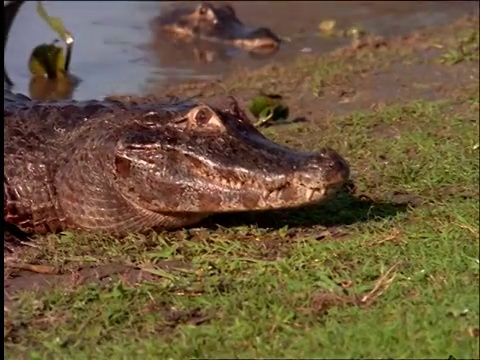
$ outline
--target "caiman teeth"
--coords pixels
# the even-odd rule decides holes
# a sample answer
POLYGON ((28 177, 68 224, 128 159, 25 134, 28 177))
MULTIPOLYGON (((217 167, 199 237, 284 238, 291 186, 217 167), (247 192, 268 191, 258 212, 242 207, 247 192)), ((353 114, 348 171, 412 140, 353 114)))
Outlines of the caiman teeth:
POLYGON ((315 192, 315 189, 307 188, 306 193, 306 197, 309 202, 312 199, 315 192))
POLYGON ((262 197, 265 199, 267 199, 271 197, 276 198, 280 196, 281 192, 281 190, 264 190, 262 194, 262 197))

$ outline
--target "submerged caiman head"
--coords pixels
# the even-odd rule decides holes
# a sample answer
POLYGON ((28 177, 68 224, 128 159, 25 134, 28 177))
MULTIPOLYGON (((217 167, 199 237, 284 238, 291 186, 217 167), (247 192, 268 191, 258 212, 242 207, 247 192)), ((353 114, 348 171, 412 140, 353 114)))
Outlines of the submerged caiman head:
POLYGON ((203 104, 188 105, 177 111, 150 112, 125 126, 115 147, 115 174, 114 186, 130 204, 138 208, 160 214, 175 216, 192 214, 200 218, 216 213, 288 208, 301 206, 322 201, 339 190, 349 178, 349 168, 345 160, 334 150, 327 148, 311 153, 295 151, 275 143, 265 137, 254 127, 232 97, 229 105, 223 110, 203 104))
POLYGON ((203 39, 220 42, 227 44, 233 45, 251 52, 267 53, 271 53, 277 50, 281 41, 269 28, 255 28, 249 27, 242 23, 237 17, 234 10, 231 6, 227 5, 216 7, 208 3, 203 2, 193 9, 176 9, 166 15, 155 18, 153 22, 154 27, 164 32, 171 34, 178 38, 191 39, 203 39))

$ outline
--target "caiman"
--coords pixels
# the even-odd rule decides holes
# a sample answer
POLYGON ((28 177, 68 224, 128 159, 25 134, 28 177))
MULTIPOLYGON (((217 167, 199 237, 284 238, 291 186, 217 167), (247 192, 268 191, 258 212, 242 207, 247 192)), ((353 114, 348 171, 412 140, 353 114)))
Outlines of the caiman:
POLYGON ((321 202, 337 192, 349 178, 349 168, 345 160, 334 150, 325 148, 313 153, 295 151, 271 141, 256 129, 234 99, 230 98, 224 105, 216 107, 194 102, 126 101, 35 101, 25 96, 6 91, 4 95, 4 221, 28 234, 78 230, 107 233, 119 236, 132 232, 179 228, 195 224, 212 214, 245 211, 291 208, 321 202))
POLYGON ((188 41, 191 41, 196 39, 212 41, 234 46, 251 52, 268 53, 273 53, 278 49, 281 42, 280 38, 269 29, 264 27, 249 27, 239 20, 234 10, 230 5, 226 5, 215 7, 209 3, 203 2, 198 5, 194 8, 177 8, 168 13, 159 16, 153 19, 152 23, 152 27, 157 31, 168 34, 176 38, 188 41))

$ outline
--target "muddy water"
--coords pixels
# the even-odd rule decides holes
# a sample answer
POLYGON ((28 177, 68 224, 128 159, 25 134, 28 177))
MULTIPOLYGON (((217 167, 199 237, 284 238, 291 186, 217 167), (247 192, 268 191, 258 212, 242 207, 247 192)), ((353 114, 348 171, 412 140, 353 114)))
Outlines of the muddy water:
MULTIPOLYGON (((254 2, 238 1, 230 2, 241 19, 248 24, 269 27, 280 36, 289 39, 275 55, 265 58, 256 58, 240 51, 225 50, 209 46, 200 50, 214 60, 209 63, 196 59, 190 46, 181 46, 161 41, 152 33, 149 23, 152 18, 173 7, 180 6, 182 2, 100 1, 93 2, 75 1, 44 1, 45 8, 53 16, 61 17, 67 28, 75 35, 75 46, 71 70, 81 81, 72 96, 77 99, 101 98, 109 94, 129 93, 140 94, 167 87, 186 80, 201 79, 219 79, 239 66, 258 67, 273 61, 279 61, 294 57, 301 53, 324 53, 342 44, 344 40, 329 40, 317 36, 318 25, 322 20, 335 19, 340 27, 359 26, 369 32, 390 36, 407 33, 423 27, 445 23, 466 14, 478 13, 478 1, 435 2, 431 1, 321 1, 258 1, 254 2)), ((7 45, 5 57, 6 69, 15 84, 13 90, 28 94, 30 78, 27 63, 31 50, 39 44, 51 42, 56 36, 36 14, 36 2, 27 2, 21 9, 13 24, 7 45)))

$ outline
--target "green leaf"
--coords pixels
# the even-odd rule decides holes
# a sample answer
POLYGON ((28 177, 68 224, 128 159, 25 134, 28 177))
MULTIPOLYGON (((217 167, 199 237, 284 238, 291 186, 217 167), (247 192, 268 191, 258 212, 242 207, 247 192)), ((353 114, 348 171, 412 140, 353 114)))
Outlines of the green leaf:
POLYGON ((280 95, 272 94, 262 94, 252 100, 249 109, 252 114, 259 120, 255 124, 255 126, 263 126, 269 122, 288 118, 289 111, 288 108, 281 103, 282 98, 280 95))
POLYGON ((366 35, 367 35, 367 32, 361 28, 357 26, 353 26, 349 28, 344 32, 344 33, 346 37, 356 40, 357 40, 366 35))
POLYGON ((320 32, 327 33, 332 33, 336 25, 336 21, 334 20, 324 20, 319 24, 319 28, 320 32))
POLYGON ((261 112, 267 107, 271 105, 271 102, 269 98, 263 96, 259 96, 259 97, 254 98, 251 103, 249 109, 252 114, 257 118, 258 118, 261 112))
POLYGON ((51 44, 43 44, 34 48, 31 54, 29 62, 29 69, 32 75, 37 76, 45 76, 51 79, 61 78, 65 76, 65 58, 62 48, 51 44))
POLYGON ((56 32, 65 43, 69 44, 73 43, 73 38, 70 32, 66 30, 62 21, 59 17, 53 17, 49 16, 42 4, 40 0, 37 3, 37 12, 41 18, 45 21, 54 32, 56 32))

